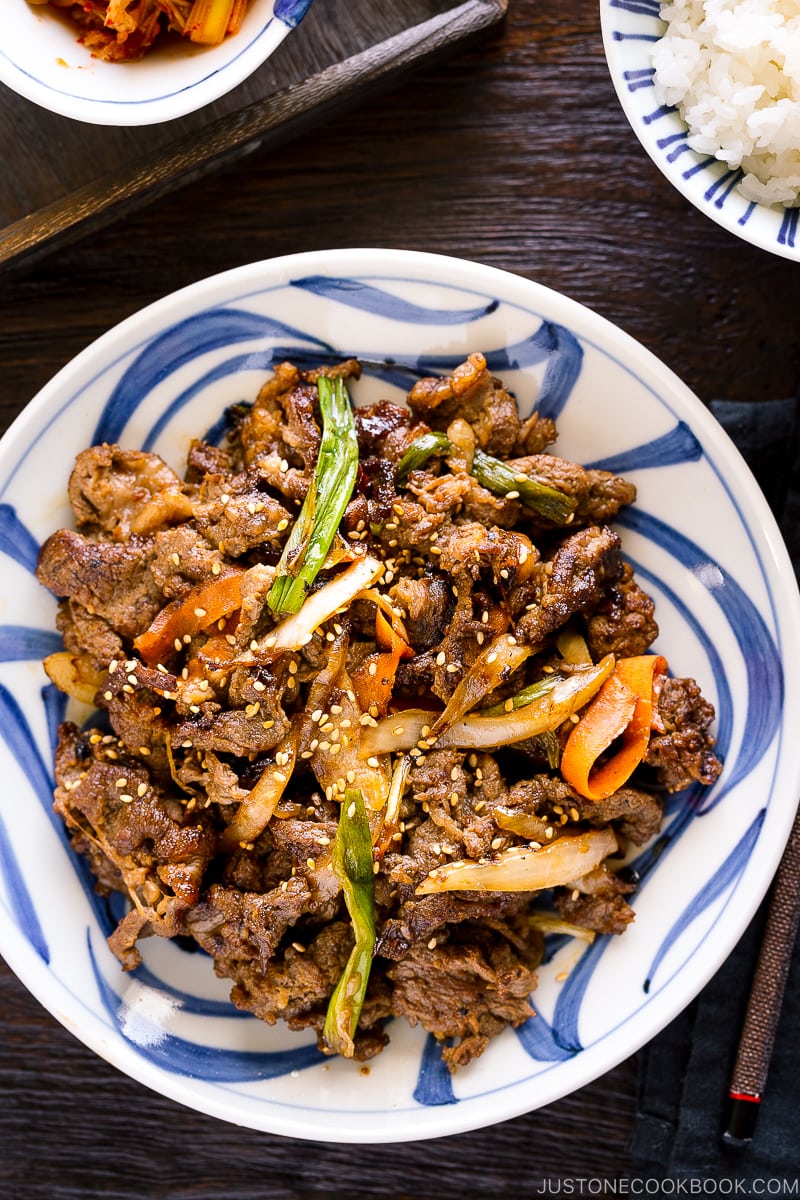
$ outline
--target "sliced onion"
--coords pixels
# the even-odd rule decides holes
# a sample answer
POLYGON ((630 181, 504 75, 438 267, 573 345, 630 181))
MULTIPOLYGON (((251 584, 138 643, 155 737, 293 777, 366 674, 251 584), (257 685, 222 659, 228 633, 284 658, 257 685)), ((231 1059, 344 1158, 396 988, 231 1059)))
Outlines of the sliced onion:
POLYGON ((575 924, 548 912, 535 911, 529 914, 529 923, 545 935, 558 934, 573 937, 585 941, 590 944, 595 940, 595 931, 575 924))
POLYGON ((432 741, 439 747, 458 747, 480 749, 490 749, 515 743, 557 728, 591 699, 614 668, 614 656, 610 653, 592 667, 579 670, 559 680, 550 692, 524 707, 501 715, 486 717, 469 715, 455 722, 438 736, 432 734, 435 718, 428 710, 409 709, 387 717, 373 727, 364 730, 361 752, 363 756, 374 755, 410 749, 423 740, 423 749, 431 747, 432 741))
POLYGON ((435 736, 458 720, 478 704, 486 694, 507 681, 513 673, 534 652, 531 646, 519 643, 510 635, 504 634, 495 638, 479 655, 455 689, 442 713, 431 728, 435 736))
POLYGON ((564 836, 536 850, 525 847, 513 847, 499 853, 492 859, 454 861, 434 869, 415 891, 417 895, 448 891, 508 892, 537 891, 565 885, 575 878, 585 874, 618 849, 617 839, 610 827, 570 836, 564 836))
POLYGON ((345 608, 358 596, 378 579, 384 570, 383 564, 374 556, 364 555, 354 562, 329 582, 308 596, 297 613, 289 616, 280 622, 250 650, 230 661, 227 666, 250 666, 272 658, 281 652, 299 650, 311 640, 317 628, 341 609, 345 608))
POLYGON ((72 654, 68 651, 58 651, 47 656, 43 663, 46 674, 59 690, 82 703, 91 706, 95 706, 95 699, 106 678, 106 673, 95 670, 84 656, 72 654))
POLYGON ((296 740, 293 734, 277 748, 275 761, 267 765, 255 785, 240 803, 232 822, 227 825, 220 838, 220 847, 224 853, 232 850, 241 842, 250 843, 262 833, 273 814, 286 788, 294 767, 296 755, 296 740))

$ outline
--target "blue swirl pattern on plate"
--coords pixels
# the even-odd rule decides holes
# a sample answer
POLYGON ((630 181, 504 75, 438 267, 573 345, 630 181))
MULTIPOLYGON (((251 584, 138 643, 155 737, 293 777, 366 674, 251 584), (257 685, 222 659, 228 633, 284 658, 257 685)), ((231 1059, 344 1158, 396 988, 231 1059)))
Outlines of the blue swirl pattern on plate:
MULTIPOLYGON (((526 315, 527 328, 502 345, 493 330, 521 321, 514 305, 493 295, 454 295, 452 306, 435 310, 397 298, 400 293, 376 280, 330 275, 303 275, 278 288, 265 290, 258 308, 249 293, 191 314, 141 343, 111 371, 95 424, 95 440, 123 440, 157 450, 175 429, 193 428, 192 407, 202 395, 248 371, 265 372, 278 360, 327 361, 352 355, 363 360, 365 376, 404 390, 414 378, 455 367, 464 355, 461 346, 448 353, 409 355, 389 340, 385 354, 358 340, 358 314, 368 310, 398 331, 397 344, 408 344, 407 332, 422 324, 463 331, 462 341, 485 352, 492 372, 521 382, 535 373, 538 383, 537 409, 546 416, 567 417, 592 347, 565 325, 533 312, 526 315), (319 326, 280 318, 281 297, 291 292, 340 307, 353 318, 347 326, 352 343, 319 336, 319 326), (153 405, 156 389, 167 398, 153 405)), ((670 579, 699 578, 712 596, 717 613, 713 622, 697 615, 664 580, 652 579, 702 649, 717 681, 719 748, 726 757, 725 777, 707 800, 699 787, 671 799, 660 838, 633 861, 645 889, 660 863, 673 854, 698 820, 714 820, 719 805, 769 757, 779 736, 783 705, 781 654, 775 635, 752 596, 752 580, 737 580, 728 566, 696 541, 641 508, 623 512, 619 525, 671 561, 670 579), (744 694, 732 695, 717 646, 719 621, 728 629, 743 663, 744 694), (734 710, 742 713, 747 736, 734 737, 734 710)), ((206 993, 161 976, 148 961, 127 977, 95 946, 95 936, 107 936, 119 914, 113 904, 95 895, 85 862, 74 860, 74 869, 89 916, 86 950, 106 1023, 116 1030, 129 1049, 168 1074, 228 1086, 284 1077, 324 1061, 315 1048, 275 1052, 244 1050, 229 1030, 262 1025, 206 993), (160 998, 175 1016, 175 1027, 144 1029, 130 1021, 132 989, 160 998), (186 1031, 201 1024, 202 1040, 186 1031)), ((612 940, 598 937, 572 969, 549 1017, 538 1013, 512 1035, 533 1071, 559 1070, 590 1046, 581 1029, 588 991, 612 940)), ((708 934, 693 935, 692 928, 735 891, 762 827, 753 821, 722 863, 716 863, 690 897, 682 899, 642 982, 642 1005, 658 992, 659 964, 688 937, 691 955, 700 951, 708 934)), ((52 811, 52 778, 46 765, 64 700, 48 684, 37 695, 47 734, 45 751, 38 749, 37 712, 23 710, 10 688, 0 683, 0 735, 64 842, 63 830, 52 811)), ((686 422, 676 418, 667 431, 597 460, 596 466, 646 475, 684 467, 716 473, 686 422)), ((12 904, 5 907, 24 938, 45 960, 49 954, 47 911, 38 909, 36 890, 12 844, 0 804, 0 871, 12 904)), ((460 1105, 459 1092, 441 1060, 441 1046, 430 1036, 420 1043, 416 1080, 406 1104, 435 1111, 460 1105)), ((0 667, 36 660, 57 646, 51 626, 9 622, 0 628, 0 667)), ((23 517, 0 492, 0 553, 28 572, 34 571, 38 547, 23 517)), ((648 564, 636 562, 637 573, 647 582, 648 564)))

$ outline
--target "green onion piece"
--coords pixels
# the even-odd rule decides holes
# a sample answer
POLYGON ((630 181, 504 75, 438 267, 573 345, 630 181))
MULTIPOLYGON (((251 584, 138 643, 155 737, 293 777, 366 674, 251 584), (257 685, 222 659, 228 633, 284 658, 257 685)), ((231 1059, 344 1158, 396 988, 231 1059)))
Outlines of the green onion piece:
POLYGON ((450 449, 450 441, 444 433, 436 432, 429 432, 420 435, 409 445, 398 463, 396 474, 396 482, 401 483, 411 471, 421 468, 434 455, 447 453, 450 449))
POLYGON ((353 926, 355 945, 330 1000, 323 1029, 323 1038, 332 1052, 352 1057, 354 1050, 353 1040, 365 996, 376 939, 374 897, 373 853, 371 833, 363 797, 360 789, 347 789, 342 803, 333 851, 333 868, 342 886, 345 901, 353 926))
POLYGON ((529 685, 508 699, 480 711, 480 716, 493 716, 498 715, 521 708, 543 697, 552 691, 558 681, 564 677, 553 673, 529 685))
POLYGON ((355 485, 358 467, 358 447, 351 403, 342 379, 321 376, 317 383, 323 426, 321 442, 314 476, 300 512, 287 541, 277 567, 277 575, 268 597, 269 606, 276 615, 298 612, 326 558, 355 485))
POLYGON ((472 473, 483 486, 494 493, 500 495, 516 492, 523 505, 556 524, 567 524, 578 504, 576 499, 548 485, 514 471, 509 465, 476 448, 473 459, 472 473))

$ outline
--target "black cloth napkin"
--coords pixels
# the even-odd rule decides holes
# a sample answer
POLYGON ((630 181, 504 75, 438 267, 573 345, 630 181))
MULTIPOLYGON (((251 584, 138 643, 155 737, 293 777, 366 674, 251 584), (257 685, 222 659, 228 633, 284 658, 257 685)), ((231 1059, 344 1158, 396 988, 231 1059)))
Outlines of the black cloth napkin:
MULTIPOLYGON (((794 950, 765 1093, 759 1111, 753 1140, 735 1148, 722 1142, 728 1114, 727 1095, 769 903, 768 896, 734 951, 696 1000, 638 1054, 638 1104, 631 1145, 635 1173, 657 1179, 745 1181, 753 1186, 746 1194, 796 1194, 790 1189, 778 1191, 779 1185, 796 1184, 800 1170, 800 940, 794 950)), ((757 479, 780 524, 796 570, 800 570, 800 464, 797 451, 799 406, 796 398, 747 402, 713 401, 709 407, 736 444, 757 479)))

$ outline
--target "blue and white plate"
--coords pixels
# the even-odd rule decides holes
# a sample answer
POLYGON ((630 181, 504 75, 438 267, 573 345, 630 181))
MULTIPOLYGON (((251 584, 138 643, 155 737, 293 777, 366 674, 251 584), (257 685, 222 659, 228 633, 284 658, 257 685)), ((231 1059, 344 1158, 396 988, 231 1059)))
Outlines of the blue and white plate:
POLYGON ((215 47, 204 47, 185 42, 158 47, 138 62, 118 63, 96 60, 79 41, 79 30, 48 8, 18 0, 8 0, 14 7, 14 16, 5 22, 0 43, 0 81, 15 92, 46 109, 83 122, 111 126, 147 125, 176 119, 213 102, 234 89, 261 66, 305 15, 313 0, 251 0, 240 31, 215 47))
POLYGON ((710 155, 697 153, 687 145, 688 129, 677 108, 658 104, 654 94, 653 47, 666 31, 666 23, 660 19, 660 0, 600 0, 601 25, 607 63, 620 103, 639 141, 673 186, 700 211, 730 232, 760 248, 793 260, 800 260, 800 209, 754 203, 743 196, 737 186, 743 173, 710 155))
POLYGON ((696 398, 652 355, 599 316, 535 283, 477 264, 424 254, 364 249, 305 254, 251 265, 196 284, 127 319, 84 351, 33 400, 0 443, 0 774, 0 951, 34 996, 93 1050, 140 1082, 182 1103, 243 1126, 316 1140, 377 1142, 429 1138, 490 1124, 549 1103, 592 1080, 635 1051, 684 1007, 718 968, 743 931, 769 884, 788 836, 800 787, 800 675, 800 608, 793 570, 771 513, 735 448, 696 398), (366 366, 355 400, 399 399, 418 376, 449 369, 478 348, 518 397, 522 409, 556 417, 560 431, 557 453, 623 473, 639 487, 639 502, 619 520, 626 554, 657 603, 661 651, 675 674, 694 676, 716 707, 718 747, 725 771, 711 792, 691 788, 669 800, 664 832, 635 859, 643 882, 633 901, 637 918, 621 938, 551 942, 534 999, 538 1015, 493 1042, 483 1057, 450 1078, 435 1041, 398 1019, 390 1027, 391 1045, 368 1066, 321 1058, 311 1039, 234 1011, 209 959, 154 937, 143 944, 144 966, 125 975, 105 944, 119 908, 96 898, 85 866, 72 855, 51 805, 53 741, 64 708, 39 663, 55 646, 55 602, 33 579, 37 548, 52 530, 70 520, 65 491, 74 455, 94 441, 112 440, 157 451, 180 471, 192 437, 214 431, 227 404, 252 400, 275 362, 321 363, 356 355, 366 366))

